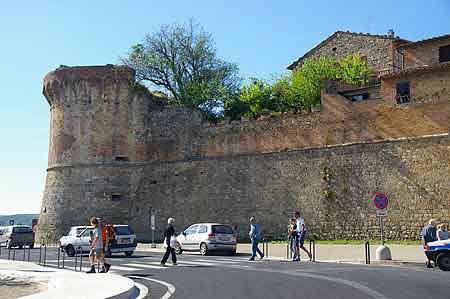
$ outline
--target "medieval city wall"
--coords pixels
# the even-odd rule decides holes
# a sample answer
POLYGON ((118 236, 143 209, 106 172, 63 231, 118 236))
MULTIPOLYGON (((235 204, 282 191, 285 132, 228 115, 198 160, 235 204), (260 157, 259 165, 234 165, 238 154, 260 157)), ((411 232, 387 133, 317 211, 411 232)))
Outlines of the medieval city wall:
POLYGON ((389 237, 401 239, 416 238, 418 229, 430 216, 445 219, 450 213, 450 161, 449 126, 450 102, 429 103, 399 107, 381 100, 353 103, 338 95, 324 94, 321 111, 303 115, 285 115, 275 118, 215 125, 205 122, 199 113, 191 109, 165 107, 149 94, 136 89, 133 71, 120 66, 60 68, 45 77, 44 93, 51 107, 51 130, 48 170, 39 223, 39 237, 56 239, 71 225, 85 224, 93 214, 116 223, 130 223, 142 239, 150 239, 150 209, 157 215, 158 237, 168 217, 175 217, 178 230, 197 221, 217 221, 238 225, 244 237, 249 216, 257 215, 269 236, 279 238, 284 237, 287 218, 291 210, 300 209, 306 218, 312 233, 321 238, 364 238, 377 235, 377 225, 370 199, 376 192, 385 192, 392 198, 387 226, 389 237))

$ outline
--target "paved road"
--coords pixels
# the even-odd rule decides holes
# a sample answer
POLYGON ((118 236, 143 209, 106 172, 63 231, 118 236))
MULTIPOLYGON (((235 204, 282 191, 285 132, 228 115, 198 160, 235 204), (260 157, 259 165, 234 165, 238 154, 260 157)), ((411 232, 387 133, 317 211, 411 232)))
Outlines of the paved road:
MULTIPOLYGON (((204 256, 183 253, 179 258, 179 265, 175 266, 163 267, 159 265, 161 253, 137 252, 130 259, 120 255, 109 260, 113 266, 111 272, 130 277, 148 287, 151 299, 162 298, 194 298, 198 299, 207 298, 288 298, 356 298, 450 298, 450 273, 435 269, 396 267, 304 262, 296 263, 263 260, 250 263, 247 256, 204 256), (170 297, 170 292, 174 289, 174 293, 170 297)), ((57 255, 55 249, 49 249, 47 253, 47 265, 57 266, 57 255)), ((39 250, 35 249, 31 254, 31 260, 39 260, 39 250)), ((73 268, 73 257, 65 261, 65 267, 73 268)), ((23 252, 16 251, 16 259, 23 259, 23 252)), ((7 257, 7 251, 2 248, 2 258, 7 257)), ((86 256, 83 260, 85 271, 87 267, 86 256)))

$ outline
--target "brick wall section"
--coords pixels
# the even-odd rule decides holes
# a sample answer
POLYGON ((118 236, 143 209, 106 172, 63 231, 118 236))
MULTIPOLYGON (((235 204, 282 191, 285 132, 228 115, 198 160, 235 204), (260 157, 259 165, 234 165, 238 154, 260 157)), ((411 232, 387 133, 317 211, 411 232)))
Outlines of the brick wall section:
POLYGON ((431 66, 439 63, 439 47, 444 46, 450 45, 450 36, 449 38, 433 41, 408 47, 407 47, 402 51, 404 54, 404 67, 405 69, 424 66, 425 65, 431 66))
POLYGON ((415 141, 368 143, 323 149, 323 145, 369 142, 407 136, 411 137, 449 132, 450 102, 426 103, 399 107, 380 100, 352 103, 339 95, 323 94, 322 111, 305 115, 288 115, 256 121, 213 126, 203 120, 198 112, 181 108, 166 108, 155 105, 154 98, 133 91, 133 75, 130 70, 109 66, 101 68, 65 68, 51 73, 45 78, 44 93, 51 106, 51 131, 48 170, 39 223, 39 239, 48 236, 54 240, 71 225, 85 224, 90 216, 97 215, 117 223, 131 223, 142 239, 149 238, 148 221, 150 206, 158 211, 160 229, 168 216, 175 216, 180 227, 195 221, 222 221, 240 225, 243 233, 249 216, 255 213, 274 236, 283 236, 286 213, 296 207, 301 208, 315 232, 323 237, 333 237, 338 228, 353 226, 340 238, 361 237, 375 233, 372 229, 376 222, 369 215, 368 199, 376 191, 384 191, 400 202, 398 207, 394 203, 389 236, 397 238, 416 237, 413 233, 429 215, 438 216, 448 213, 449 159, 448 137, 425 138, 415 141), (321 173, 327 166, 334 178, 324 182, 321 173), (425 213, 411 216, 404 214, 408 206, 425 213), (127 156, 129 161, 115 161, 115 155, 127 156), (113 202, 111 194, 120 194, 119 200, 113 202), (425 197, 428 201, 426 207, 421 205, 425 197))

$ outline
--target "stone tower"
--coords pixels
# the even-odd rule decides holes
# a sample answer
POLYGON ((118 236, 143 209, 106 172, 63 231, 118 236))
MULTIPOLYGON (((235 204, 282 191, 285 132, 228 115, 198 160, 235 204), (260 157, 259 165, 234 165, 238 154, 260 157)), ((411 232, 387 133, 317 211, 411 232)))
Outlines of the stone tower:
POLYGON ((147 116, 153 97, 140 91, 135 84, 134 70, 121 66, 106 65, 106 66, 70 67, 61 67, 45 76, 43 93, 50 105, 51 115, 49 155, 45 189, 40 214, 38 238, 42 239, 56 240, 69 226, 87 224, 90 217, 94 215, 101 216, 109 221, 120 222, 127 222, 129 215, 129 203, 131 180, 129 164, 145 159, 145 132, 147 116))

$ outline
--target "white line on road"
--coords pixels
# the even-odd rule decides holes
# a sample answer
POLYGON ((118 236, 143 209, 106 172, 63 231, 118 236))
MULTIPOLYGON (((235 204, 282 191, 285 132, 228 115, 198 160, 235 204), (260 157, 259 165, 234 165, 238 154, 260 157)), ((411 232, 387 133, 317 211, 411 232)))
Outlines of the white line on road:
MULTIPOLYGON (((240 262, 237 261, 233 262, 231 261, 227 261, 217 260, 216 266, 218 264, 236 264, 240 262)), ((211 261, 213 260, 199 259, 192 260, 195 262, 199 261, 200 262, 206 262, 210 263, 211 262, 215 262, 216 260, 211 261)))
POLYGON ((180 265, 186 264, 190 265, 207 266, 214 266, 215 264, 208 262, 193 262, 187 261, 183 261, 178 263, 182 264, 180 265))
POLYGON ((147 287, 140 283, 135 282, 135 286, 139 289, 139 295, 135 298, 138 299, 143 299, 147 296, 149 291, 147 287))
POLYGON ((167 287, 168 290, 167 291, 160 299, 167 299, 171 297, 175 292, 175 287, 171 284, 167 282, 151 278, 145 277, 133 276, 129 276, 129 278, 140 279, 142 279, 155 282, 163 285, 167 287))
POLYGON ((115 270, 124 271, 133 271, 142 270, 142 269, 130 267, 125 267, 113 265, 112 264, 111 269, 115 270))
POLYGON ((143 264, 131 263, 127 263, 129 264, 124 264, 124 266, 139 267, 143 268, 156 269, 166 269, 167 267, 160 266, 148 264, 143 264))

